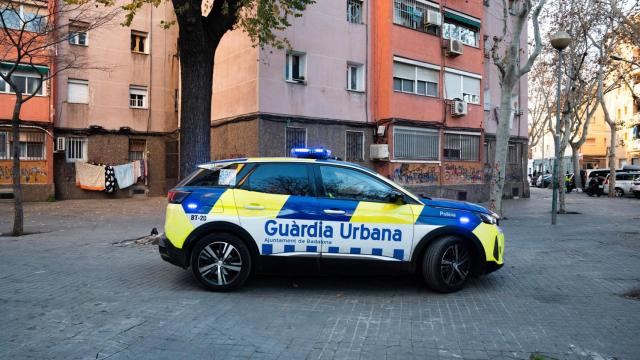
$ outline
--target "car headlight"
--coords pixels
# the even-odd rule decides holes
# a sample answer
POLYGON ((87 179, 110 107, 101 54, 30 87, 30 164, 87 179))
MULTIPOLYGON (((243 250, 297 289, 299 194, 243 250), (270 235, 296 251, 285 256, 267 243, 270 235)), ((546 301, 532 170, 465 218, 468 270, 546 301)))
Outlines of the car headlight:
POLYGON ((499 223, 499 216, 494 213, 490 214, 480 213, 478 215, 482 222, 492 225, 498 225, 499 223))

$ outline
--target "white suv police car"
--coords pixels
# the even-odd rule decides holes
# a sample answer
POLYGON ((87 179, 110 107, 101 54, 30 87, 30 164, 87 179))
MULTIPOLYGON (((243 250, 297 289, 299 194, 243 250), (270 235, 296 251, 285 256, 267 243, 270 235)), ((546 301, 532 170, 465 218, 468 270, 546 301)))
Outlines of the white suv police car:
POLYGON ((355 164, 329 159, 330 151, 322 149, 293 149, 298 158, 252 158, 218 161, 203 165, 169 192, 164 235, 159 242, 159 252, 164 260, 184 268, 190 267, 198 281, 208 289, 221 291, 240 288, 253 271, 267 271, 278 265, 290 265, 295 270, 309 269, 328 271, 347 268, 354 273, 382 267, 386 273, 421 273, 429 287, 440 292, 452 292, 461 289, 469 277, 495 271, 503 265, 504 237, 498 225, 497 215, 480 206, 464 202, 419 198, 377 173, 355 164))

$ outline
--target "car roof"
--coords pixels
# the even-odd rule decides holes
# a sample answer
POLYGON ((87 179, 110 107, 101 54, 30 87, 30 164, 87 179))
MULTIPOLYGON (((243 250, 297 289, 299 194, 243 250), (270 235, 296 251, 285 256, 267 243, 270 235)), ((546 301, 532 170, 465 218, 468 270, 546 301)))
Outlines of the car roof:
POLYGON ((364 166, 357 164, 335 159, 313 159, 305 158, 283 157, 256 157, 254 158, 240 158, 219 160, 199 165, 202 168, 210 168, 228 164, 247 163, 315 163, 339 165, 361 169, 374 174, 375 172, 364 166))

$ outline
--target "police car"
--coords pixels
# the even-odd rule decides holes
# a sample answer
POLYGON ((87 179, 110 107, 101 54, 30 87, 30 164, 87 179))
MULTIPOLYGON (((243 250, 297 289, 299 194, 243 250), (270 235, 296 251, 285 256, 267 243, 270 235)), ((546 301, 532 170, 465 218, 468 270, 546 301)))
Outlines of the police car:
POLYGON ((495 271, 503 265, 504 239, 496 214, 480 206, 465 202, 420 198, 370 169, 351 163, 330 159, 330 151, 325 149, 293 149, 291 158, 249 158, 218 161, 202 165, 169 192, 164 235, 160 238, 159 251, 163 259, 182 268, 191 268, 196 279, 207 289, 220 291, 240 288, 252 272, 268 270, 277 265, 294 266, 288 269, 296 271, 308 268, 323 271, 347 271, 355 273, 381 267, 386 273, 420 273, 429 287, 440 292, 452 292, 461 289, 470 277, 495 271))

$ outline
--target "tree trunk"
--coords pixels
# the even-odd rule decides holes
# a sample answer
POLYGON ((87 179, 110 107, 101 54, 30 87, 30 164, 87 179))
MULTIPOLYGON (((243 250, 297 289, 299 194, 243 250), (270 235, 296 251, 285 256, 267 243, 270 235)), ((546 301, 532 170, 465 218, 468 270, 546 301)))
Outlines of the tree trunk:
POLYGON ((21 98, 21 94, 16 94, 16 102, 14 106, 12 117, 12 148, 13 152, 12 165, 13 194, 14 198, 14 220, 12 234, 14 236, 21 236, 23 233, 23 224, 24 220, 23 215, 22 191, 20 165, 20 114, 22 103, 21 98))
MULTIPOLYGON (((511 131, 509 126, 511 111, 511 103, 512 91, 506 91, 506 87, 501 93, 500 112, 499 122, 496 133, 496 144, 495 161, 493 165, 491 184, 490 207, 501 216, 503 215, 502 202, 505 180, 508 145, 511 131)), ((513 87, 508 88, 513 90, 513 87)))
POLYGON ((616 167, 615 160, 617 137, 615 124, 609 123, 610 129, 610 144, 608 156, 609 167, 610 171, 609 182, 609 192, 608 197, 615 197, 616 175, 616 167))
POLYGON ((566 199, 565 170, 565 163, 564 159, 565 147, 561 146, 558 155, 558 180, 557 178, 558 184, 558 200, 559 198, 558 213, 561 214, 566 214, 566 205, 565 201, 566 199))
POLYGON ((574 172, 574 176, 576 189, 578 189, 578 191, 581 191, 583 187, 581 175, 581 170, 579 162, 579 147, 576 145, 571 144, 572 152, 572 157, 574 172))
POLYGON ((202 32, 194 31, 188 31, 189 27, 180 25, 180 37, 178 42, 180 50, 181 80, 180 160, 180 177, 185 178, 200 164, 209 162, 211 158, 211 110, 213 71, 215 51, 220 39, 211 39, 202 32))

